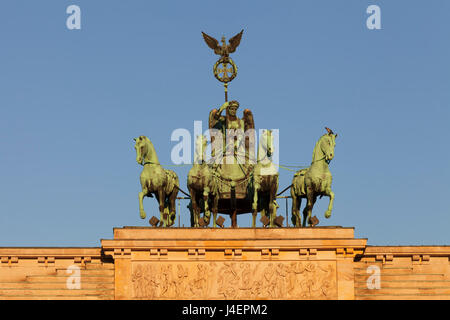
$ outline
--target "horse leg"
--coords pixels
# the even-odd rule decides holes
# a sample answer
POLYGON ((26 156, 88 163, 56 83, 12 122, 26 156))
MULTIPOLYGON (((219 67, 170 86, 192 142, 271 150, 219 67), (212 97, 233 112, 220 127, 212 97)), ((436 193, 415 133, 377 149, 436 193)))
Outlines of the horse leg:
POLYGON ((195 190, 192 188, 189 189, 190 193, 192 206, 193 218, 193 227, 197 227, 199 226, 198 221, 199 209, 197 201, 196 194, 195 190))
POLYGON ((213 226, 215 229, 216 225, 216 221, 218 210, 219 195, 217 194, 215 194, 213 200, 213 209, 212 207, 213 215, 213 226))
POLYGON ((210 220, 211 213, 210 212, 208 202, 210 190, 209 187, 205 187, 203 192, 204 206, 204 220, 207 226, 209 224, 210 220))
POLYGON ((325 195, 329 196, 330 199, 329 202, 328 208, 325 213, 325 218, 327 218, 327 219, 331 217, 331 212, 333 208, 334 199, 335 197, 334 192, 330 189, 332 188, 328 188, 326 191, 325 195))
POLYGON ((301 221, 300 210, 302 201, 302 197, 300 196, 298 197, 297 198, 297 215, 298 221, 296 226, 299 227, 301 227, 301 221))
POLYGON ((169 226, 171 226, 175 223, 176 217, 176 201, 177 193, 174 191, 173 190, 169 197, 169 226))
POLYGON ((254 190, 252 208, 252 227, 255 228, 256 226, 256 220, 258 209, 258 194, 259 186, 256 182, 254 185, 254 190))
POLYGON ((167 226, 167 222, 164 218, 164 213, 165 193, 163 188, 161 187, 162 188, 158 189, 158 197, 160 216, 160 221, 163 221, 163 227, 165 227, 167 226))
POLYGON ((237 222, 237 209, 235 209, 237 208, 233 209, 231 216, 231 226, 232 228, 236 228, 238 227, 237 222))
POLYGON ((269 186, 270 191, 269 208, 269 212, 272 226, 275 226, 274 221, 276 217, 277 211, 276 199, 276 195, 278 187, 278 176, 273 176, 273 179, 270 179, 270 188, 269 186))
POLYGON ((298 196, 294 195, 293 197, 292 195, 292 210, 293 222, 296 228, 297 227, 301 227, 300 207, 301 205, 302 198, 298 196))
POLYGON ((303 211, 303 216, 304 218, 302 226, 305 227, 306 227, 306 223, 310 224, 310 220, 312 212, 312 209, 314 205, 315 199, 316 198, 313 192, 312 188, 309 188, 308 187, 306 197, 307 195, 307 203, 303 211))
POLYGON ((274 199, 272 191, 270 191, 269 194, 268 210, 268 212, 270 223, 270 227, 275 227, 274 220, 276 216, 276 212, 274 203, 274 199))
POLYGON ((140 191, 138 195, 139 203, 140 215, 141 219, 145 219, 146 218, 146 214, 144 210, 143 203, 143 199, 145 195, 146 195, 148 191, 146 187, 144 187, 141 192, 140 191))
POLYGON ((299 197, 296 195, 293 187, 291 187, 290 192, 292 200, 291 215, 291 220, 295 227, 299 227, 300 222, 299 211, 299 197))

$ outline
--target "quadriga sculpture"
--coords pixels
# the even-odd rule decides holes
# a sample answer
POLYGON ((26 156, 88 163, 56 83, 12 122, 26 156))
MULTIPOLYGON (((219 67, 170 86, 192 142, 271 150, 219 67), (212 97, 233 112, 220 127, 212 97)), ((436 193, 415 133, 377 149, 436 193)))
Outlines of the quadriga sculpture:
POLYGON ((296 227, 300 227, 301 222, 300 215, 301 198, 307 198, 307 203, 303 211, 303 222, 302 226, 305 227, 307 221, 310 226, 315 224, 311 219, 312 210, 318 196, 328 196, 330 199, 328 207, 325 213, 326 218, 330 218, 333 206, 334 194, 331 188, 332 180, 332 176, 329 167, 329 163, 334 157, 335 140, 337 136, 331 129, 326 128, 328 133, 323 135, 318 141, 315 146, 311 165, 309 168, 298 171, 294 176, 291 187, 292 205, 292 221, 296 227))
POLYGON ((203 220, 206 225, 208 225, 210 221, 209 199, 212 199, 213 221, 213 227, 216 227, 216 219, 218 208, 219 195, 216 180, 213 175, 213 172, 210 165, 205 162, 205 155, 207 143, 207 138, 203 135, 199 135, 196 139, 194 161, 194 163, 188 174, 187 186, 190 194, 191 199, 193 219, 192 223, 194 228, 200 226, 199 222, 201 209, 200 200, 203 199, 204 215, 203 220))
POLYGON ((178 177, 175 172, 163 168, 160 164, 152 142, 145 136, 141 136, 135 139, 136 161, 144 167, 140 176, 140 181, 142 190, 139 194, 139 201, 140 217, 145 220, 146 214, 143 207, 143 200, 144 196, 151 197, 154 195, 159 203, 160 219, 163 223, 164 227, 173 225, 176 217, 176 210, 175 203, 179 188, 179 182, 178 177))
POLYGON ((276 217, 276 195, 278 188, 279 177, 278 172, 271 159, 274 149, 272 130, 263 130, 260 140, 257 153, 257 163, 254 168, 253 173, 253 199, 252 208, 253 212, 252 227, 254 227, 258 209, 260 207, 262 216, 269 216, 269 223, 270 227, 275 227, 274 220, 276 217))

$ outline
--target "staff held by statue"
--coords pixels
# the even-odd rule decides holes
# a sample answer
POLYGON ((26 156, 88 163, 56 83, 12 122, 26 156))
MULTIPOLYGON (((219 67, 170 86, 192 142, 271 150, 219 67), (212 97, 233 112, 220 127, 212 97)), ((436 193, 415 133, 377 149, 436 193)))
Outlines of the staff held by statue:
POLYGON ((229 56, 229 54, 235 52, 240 43, 244 29, 241 32, 229 39, 229 44, 226 44, 226 38, 223 36, 221 40, 222 44, 223 45, 219 45, 219 41, 203 32, 202 33, 204 39, 206 43, 216 54, 220 55, 219 60, 214 64, 213 71, 215 78, 224 84, 225 96, 225 102, 229 101, 228 100, 228 83, 232 81, 237 75, 237 67, 233 61, 229 56), (232 75, 227 75, 230 73, 232 75))

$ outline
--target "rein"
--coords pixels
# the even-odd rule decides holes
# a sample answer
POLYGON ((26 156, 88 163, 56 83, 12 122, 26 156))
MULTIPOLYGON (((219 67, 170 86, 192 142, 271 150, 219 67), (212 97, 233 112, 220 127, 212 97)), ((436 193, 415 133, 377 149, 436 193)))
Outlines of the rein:
POLYGON ((325 162, 328 164, 330 164, 331 160, 326 160, 324 159, 326 159, 326 156, 325 156, 322 158, 311 162, 311 165, 314 163, 322 160, 325 160, 325 162))

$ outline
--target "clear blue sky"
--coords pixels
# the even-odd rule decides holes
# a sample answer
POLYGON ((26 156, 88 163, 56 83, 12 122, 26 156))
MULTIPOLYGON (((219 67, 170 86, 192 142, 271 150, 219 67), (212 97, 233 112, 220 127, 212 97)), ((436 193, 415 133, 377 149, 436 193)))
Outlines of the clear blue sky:
MULTIPOLYGON (((337 0, 303 1, 226 1, 165 1, 2 0, 0 9, 0 246, 100 246, 100 238, 112 238, 112 227, 149 225, 139 218, 138 201, 140 165, 136 164, 132 138, 144 134, 153 141, 162 164, 170 164, 170 152, 175 143, 169 140, 175 128, 193 129, 194 120, 202 120, 206 126, 209 110, 223 103, 223 88, 212 75, 212 67, 217 58, 202 40, 201 30, 215 37, 232 36, 245 28, 241 45, 232 56, 239 68, 239 75, 230 85, 230 97, 253 111, 257 128, 280 129, 280 163, 288 165, 306 165, 310 163, 314 144, 328 126, 338 133, 335 157, 330 166, 336 198, 332 217, 327 221, 323 216, 329 199, 319 199, 314 211, 323 225, 355 226, 356 237, 367 237, 371 245, 450 244, 450 211, 449 207, 450 181, 449 105, 450 101, 450 2, 444 0, 422 1, 337 0), (382 30, 368 30, 366 8, 372 4, 380 5, 382 30), (68 30, 66 9, 71 3, 81 7, 81 30, 68 30)), ((148 216, 157 215, 156 201, 147 197, 144 201, 148 216)), ((292 172, 280 171, 280 190, 291 183, 292 172)), ((175 169, 185 190, 188 167, 175 169)), ((187 202, 182 202, 182 224, 189 225, 187 202)), ((239 216, 238 225, 250 226, 250 215, 239 216)), ((280 213, 285 215, 285 202, 280 200, 280 213)))

